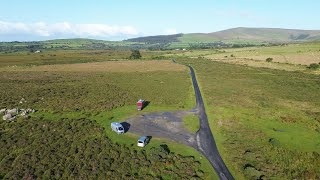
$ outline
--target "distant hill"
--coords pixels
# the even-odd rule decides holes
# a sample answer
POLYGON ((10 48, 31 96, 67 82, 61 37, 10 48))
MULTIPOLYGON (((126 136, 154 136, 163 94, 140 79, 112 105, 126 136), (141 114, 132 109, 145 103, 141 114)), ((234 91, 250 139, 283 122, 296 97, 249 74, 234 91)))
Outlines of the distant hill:
POLYGON ((164 43, 179 42, 179 40, 178 38, 183 36, 183 34, 176 34, 172 35, 166 35, 150 36, 134 38, 126 40, 124 41, 131 42, 142 42, 152 44, 160 43, 164 43))
POLYGON ((320 30, 304 30, 290 29, 268 28, 251 28, 239 27, 211 33, 196 33, 182 34, 164 35, 141 37, 129 39, 121 41, 110 41, 78 38, 76 39, 60 39, 44 41, 20 42, 16 41, 12 42, 0 42, 0 52, 4 52, 6 53, 20 51, 28 51, 32 52, 38 50, 50 49, 54 50, 63 49, 67 50, 76 49, 95 49, 93 50, 102 49, 147 49, 151 50, 174 49, 184 48, 197 49, 229 47, 244 47, 249 46, 274 44, 283 43, 301 42, 320 41, 320 30))
POLYGON ((241 27, 237 28, 229 29, 226 30, 205 34, 209 37, 220 40, 250 40, 257 41, 278 42, 302 41, 307 41, 320 40, 320 30, 303 30, 291 29, 269 28, 248 28, 241 27))
POLYGON ((305 30, 291 29, 269 28, 251 28, 239 27, 211 33, 194 33, 186 34, 166 35, 143 37, 125 40, 131 42, 133 42, 162 43, 160 42, 178 44, 195 43, 199 42, 208 43, 220 42, 231 43, 252 43, 263 42, 286 43, 304 41, 315 41, 320 40, 320 30, 305 30))

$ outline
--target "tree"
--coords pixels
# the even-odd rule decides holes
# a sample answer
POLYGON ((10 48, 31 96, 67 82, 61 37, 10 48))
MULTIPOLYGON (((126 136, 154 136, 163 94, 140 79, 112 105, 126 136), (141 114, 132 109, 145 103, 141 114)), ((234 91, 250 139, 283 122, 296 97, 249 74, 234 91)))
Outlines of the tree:
POLYGON ((273 58, 270 58, 270 57, 266 59, 266 62, 272 62, 273 60, 273 58))
POLYGON ((316 63, 312 63, 306 68, 310 69, 315 70, 319 68, 320 66, 320 65, 316 63))
POLYGON ((131 50, 132 52, 129 58, 132 59, 140 59, 142 57, 139 51, 140 50, 131 50))

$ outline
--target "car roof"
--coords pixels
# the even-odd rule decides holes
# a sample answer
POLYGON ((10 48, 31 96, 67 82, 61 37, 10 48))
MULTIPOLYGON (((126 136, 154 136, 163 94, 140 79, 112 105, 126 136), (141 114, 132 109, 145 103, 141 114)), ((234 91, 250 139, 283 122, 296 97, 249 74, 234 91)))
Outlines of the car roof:
POLYGON ((143 136, 139 138, 138 141, 143 141, 148 138, 147 137, 147 136, 143 136))
POLYGON ((121 123, 117 122, 112 122, 112 124, 118 126, 122 126, 121 123))

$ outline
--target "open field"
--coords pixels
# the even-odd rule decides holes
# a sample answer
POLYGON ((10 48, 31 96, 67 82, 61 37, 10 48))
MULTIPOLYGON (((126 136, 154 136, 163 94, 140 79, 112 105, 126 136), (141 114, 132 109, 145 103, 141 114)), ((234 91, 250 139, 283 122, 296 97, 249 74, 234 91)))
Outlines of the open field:
POLYGON ((53 51, 54 50, 48 51, 44 51, 40 53, 21 52, 4 54, 0 54, 0 67, 17 66, 45 65, 48 64, 67 64, 72 63, 91 62, 111 60, 124 59, 130 57, 130 51, 122 51, 100 50, 96 50, 90 51, 84 50, 74 51, 76 50, 53 51))
POLYGON ((135 42, 135 43, 123 41, 110 41, 90 39, 80 38, 77 38, 73 39, 60 39, 32 42, 20 42, 16 41, 12 42, 0 42, 0 51, 4 53, 9 53, 21 51, 26 51, 47 50, 96 50, 98 49, 103 50, 110 49, 114 50, 115 49, 125 49, 127 50, 135 47, 141 45, 145 44, 143 43, 139 43, 135 42))
POLYGON ((221 61, 226 63, 235 64, 246 65, 244 66, 261 67, 292 71, 303 71, 308 73, 312 73, 319 74, 320 71, 316 71, 310 72, 305 68, 312 63, 320 63, 320 43, 316 42, 314 43, 291 44, 284 46, 260 47, 235 48, 219 49, 194 50, 184 51, 172 51, 164 56, 169 57, 173 57, 177 56, 181 57, 198 58, 200 57, 210 59, 213 61, 221 61), (273 58, 272 62, 266 62, 266 58, 273 58))
POLYGON ((20 71, 47 72, 143 72, 168 71, 173 72, 177 71, 178 72, 187 71, 186 67, 164 60, 160 61, 154 60, 148 61, 107 61, 103 62, 85 63, 68 64, 48 65, 33 66, 29 67, 30 66, 18 67, 11 67, 3 68, 0 70, 15 71, 20 71))
POLYGON ((36 109, 56 111, 89 111, 110 110, 114 108, 132 104, 139 98, 144 98, 151 102, 150 106, 165 106, 177 109, 191 108, 190 104, 186 105, 190 99, 190 92, 192 88, 185 67, 166 61, 152 61, 148 62, 128 62, 128 66, 123 62, 107 62, 98 67, 96 63, 90 65, 89 63, 83 64, 47 66, 42 66, 27 68, 20 71, 0 72, 1 81, 1 106, 9 108, 20 106, 19 101, 23 98, 27 101, 22 106, 36 109), (86 71, 78 72, 82 67, 86 71), (66 69, 73 72, 64 72, 66 69), (166 67, 168 70, 164 71, 166 67))
POLYGON ((105 134, 104 129, 99 126, 96 122, 85 119, 67 119, 52 121, 47 121, 34 118, 26 120, 19 120, 13 123, 8 123, 2 120, 0 123, 1 130, 0 177, 6 179, 24 179, 51 178, 62 179, 67 178, 84 179, 100 179, 113 178, 117 179, 136 178, 143 178, 152 179, 156 178, 165 179, 183 179, 192 177, 195 179, 201 179, 205 177, 203 172, 200 168, 201 164, 193 157, 187 156, 183 156, 171 152, 167 145, 163 144, 146 150, 138 150, 132 146, 123 145, 112 142, 105 134))
MULTIPOLYGON (((278 56, 290 57, 299 54, 304 57, 311 53, 317 54, 318 44, 309 44, 269 47, 230 49, 179 51, 141 51, 145 60, 126 61, 131 51, 91 50, 69 51, 50 51, 39 54, 20 52, 0 55, 0 96, 0 108, 30 108, 37 109, 36 113, 32 114, 30 127, 35 123, 47 121, 63 121, 64 117, 77 124, 79 119, 94 120, 113 144, 117 142, 122 149, 133 148, 138 136, 130 133, 120 136, 110 131, 110 123, 114 121, 122 121, 128 118, 147 112, 159 112, 175 110, 190 110, 195 106, 194 94, 188 70, 184 66, 172 63, 166 60, 146 60, 151 59, 175 58, 181 62, 190 64, 195 68, 197 77, 203 94, 210 125, 220 152, 227 165, 236 179, 278 178, 285 179, 319 179, 320 119, 319 75, 315 75, 318 71, 307 70, 306 65, 312 61, 306 59, 304 63, 290 62, 276 62, 278 56), (135 103, 141 97, 151 102, 141 113, 136 111, 135 103), (274 62, 269 63, 264 62, 263 57, 274 57, 274 62), (260 53, 251 60, 249 54, 256 51, 260 53), (18 102, 23 98, 27 101, 22 103, 18 102)), ((147 154, 162 144, 167 144, 172 152, 186 156, 192 156, 201 163, 194 169, 199 177, 208 179, 217 177, 207 160, 193 149, 166 139, 153 138, 151 143, 145 148, 147 154)), ((185 126, 192 132, 196 132, 198 124, 195 117, 188 116, 184 120, 185 126)), ((3 170, 0 175, 4 176, 9 170, 3 170)), ((171 178, 178 176, 172 174, 164 177, 171 178)), ((7 124, 1 124, 2 129, 7 128, 7 124)))
MULTIPOLYGON (((0 68, 4 67, 21 66, 47 65, 60 64, 86 63, 89 62, 114 61, 128 60, 128 59, 132 51, 126 50, 44 50, 39 53, 31 53, 26 51, 22 51, 11 53, 0 53, 0 68)), ((143 59, 149 60, 150 59, 156 59, 160 57, 165 52, 159 51, 150 51, 142 50, 141 52, 143 59)))
POLYGON ((275 70, 264 68, 254 68, 246 66, 235 65, 218 62, 199 58, 201 59, 177 59, 181 62, 188 63, 194 67, 207 105, 207 112, 209 119, 211 128, 218 144, 219 151, 236 179, 278 178, 283 179, 319 179, 320 159, 320 115, 319 117, 320 101, 319 93, 320 87, 319 75, 306 74, 299 72, 291 72, 275 70))
MULTIPOLYGON (((191 109, 194 105, 193 91, 188 72, 184 66, 165 61, 126 61, 110 62, 76 64, 69 64, 48 66, 16 67, 15 71, 10 71, 6 68, 1 68, 0 76, 1 86, 1 108, 32 108, 38 110, 27 120, 21 119, 14 123, 0 122, 3 135, 1 139, 7 147, 13 147, 15 141, 7 141, 6 138, 23 136, 27 137, 22 143, 25 148, 20 147, 21 143, 16 144, 21 149, 7 156, 11 149, 7 148, 0 156, 6 160, 1 163, 1 177, 44 177, 50 174, 57 177, 73 176, 78 177, 83 175, 86 170, 80 168, 77 159, 74 163, 66 162, 62 155, 75 156, 75 160, 79 156, 91 157, 90 163, 86 158, 80 162, 89 168, 95 168, 100 163, 110 163, 109 160, 91 162, 97 154, 101 160, 102 153, 96 153, 96 145, 104 147, 106 142, 114 151, 115 156, 121 157, 128 153, 135 153, 151 162, 163 167, 172 167, 165 169, 153 168, 144 173, 150 177, 161 177, 165 179, 182 178, 182 174, 206 179, 215 177, 213 170, 209 163, 205 158, 192 148, 163 139, 153 138, 151 143, 142 151, 135 147, 137 136, 130 133, 120 136, 110 131, 110 123, 114 121, 121 121, 130 116, 138 114, 135 105, 137 99, 143 98, 151 102, 142 112, 165 111, 183 109, 191 109), (148 160, 150 154, 159 149, 161 144, 167 144, 171 152, 176 153, 179 159, 186 157, 187 161, 182 162, 187 165, 194 170, 183 168, 188 172, 177 172, 178 164, 162 165, 152 159, 148 160), (37 155, 39 149, 35 148, 31 152, 30 148, 38 142, 31 138, 39 138, 39 132, 53 134, 57 127, 61 127, 59 131, 60 135, 66 136, 65 143, 73 144, 79 149, 83 139, 87 145, 83 155, 63 148, 61 144, 52 142, 52 138, 59 143, 62 139, 55 135, 48 139, 43 133, 40 138, 50 145, 39 146, 44 152, 55 151, 50 157, 44 158, 47 154, 37 155), (86 119, 94 120, 100 125, 92 129, 100 135, 85 136, 81 129, 74 129, 68 134, 63 133, 66 123, 76 127, 78 123, 89 125, 80 125, 86 131, 90 131, 91 122, 86 119), (7 168, 15 165, 12 160, 27 169, 19 171, 13 171, 7 168), (44 164, 47 170, 38 169, 34 170, 33 166, 37 163, 44 164), (73 171, 77 174, 72 174, 72 169, 64 169, 63 164, 74 166, 73 171), (20 127, 19 134, 14 134, 12 130, 16 126, 20 127), (98 137, 98 144, 94 145, 89 142, 98 137), (33 136, 24 136, 31 133, 32 126, 37 127, 33 130, 33 136), (57 161, 61 162, 55 168, 51 163, 57 161), (77 143, 68 142, 74 138, 79 139, 77 143), (43 124, 48 124, 48 129, 42 129, 43 124), (24 103, 19 102, 22 98, 26 99, 24 103), (195 164, 194 168, 187 164, 195 164), (20 153, 28 154, 22 157, 20 153), (103 137, 104 132, 108 138, 103 137), (82 67, 84 71, 77 69, 82 67), (75 130, 79 133, 71 133, 75 130), (97 131, 101 127, 105 128, 97 131), (61 168, 66 170, 61 172, 61 168), (40 158, 44 160, 35 160, 40 158), (194 172, 194 175, 188 174, 194 172)), ((100 171, 111 175, 116 172, 113 168, 110 173, 100 168, 96 173, 86 175, 92 177, 105 177, 100 171)), ((144 174, 131 168, 123 176, 138 176, 144 174)), ((135 166, 131 158, 118 163, 124 164, 129 163, 135 166)), ((177 158, 170 152, 168 158, 177 158)), ((115 160, 111 166, 118 166, 115 160)), ((165 152, 161 157, 165 157, 165 152)), ((166 162, 170 162, 167 158, 166 162)))
POLYGON ((312 63, 320 63, 320 43, 309 43, 307 44, 292 44, 285 46, 263 47, 253 47, 247 48, 231 49, 225 50, 225 52, 220 54, 208 55, 204 57, 215 59, 225 59, 225 56, 230 57, 240 58, 244 58, 262 61, 265 61, 268 57, 273 58, 274 62, 294 64, 308 65, 312 63))

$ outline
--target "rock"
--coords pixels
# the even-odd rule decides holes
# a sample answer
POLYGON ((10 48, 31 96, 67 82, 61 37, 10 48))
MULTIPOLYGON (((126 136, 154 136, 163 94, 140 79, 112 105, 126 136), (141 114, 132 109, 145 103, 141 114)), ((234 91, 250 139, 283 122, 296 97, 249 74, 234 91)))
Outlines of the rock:
POLYGON ((17 115, 18 113, 18 108, 14 108, 12 109, 8 109, 6 113, 9 114, 13 115, 17 115))
POLYGON ((19 103, 21 104, 26 102, 27 101, 23 98, 22 98, 19 103))
POLYGON ((23 117, 27 118, 29 113, 31 113, 35 112, 35 110, 30 108, 26 109, 20 109, 20 114, 19 115, 23 117))
POLYGON ((11 120, 12 119, 12 115, 11 114, 8 114, 4 115, 2 119, 5 120, 11 120))
POLYGON ((30 113, 34 113, 36 111, 33 109, 29 108, 25 110, 27 111, 25 112, 30 113))
POLYGON ((24 116, 27 115, 27 111, 25 110, 24 110, 20 112, 20 116, 24 116))

